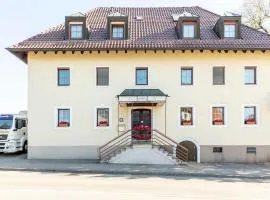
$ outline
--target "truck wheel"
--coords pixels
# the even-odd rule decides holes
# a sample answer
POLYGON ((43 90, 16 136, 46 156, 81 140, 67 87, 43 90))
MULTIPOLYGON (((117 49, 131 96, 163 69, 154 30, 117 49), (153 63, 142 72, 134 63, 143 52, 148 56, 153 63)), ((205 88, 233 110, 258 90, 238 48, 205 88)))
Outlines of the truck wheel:
POLYGON ((27 153, 28 148, 28 144, 27 141, 26 141, 23 146, 23 152, 26 153, 27 153))

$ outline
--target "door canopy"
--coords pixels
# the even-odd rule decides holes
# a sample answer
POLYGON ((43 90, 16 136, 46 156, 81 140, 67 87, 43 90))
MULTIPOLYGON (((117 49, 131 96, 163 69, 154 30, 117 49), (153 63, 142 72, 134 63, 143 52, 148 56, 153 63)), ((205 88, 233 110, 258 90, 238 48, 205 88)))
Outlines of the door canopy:
POLYGON ((149 105, 153 106, 162 105, 166 102, 166 98, 169 97, 159 89, 125 89, 119 96, 118 94, 118 99, 120 104, 125 104, 128 106, 138 106, 140 105, 145 106, 149 105))

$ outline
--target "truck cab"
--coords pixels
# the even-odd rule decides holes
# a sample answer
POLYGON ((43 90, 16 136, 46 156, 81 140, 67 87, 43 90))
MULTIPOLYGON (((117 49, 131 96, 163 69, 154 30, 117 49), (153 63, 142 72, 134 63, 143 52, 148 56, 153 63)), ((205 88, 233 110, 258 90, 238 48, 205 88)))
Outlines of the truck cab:
POLYGON ((7 153, 13 153, 21 151, 27 152, 28 141, 27 140, 27 125, 28 121, 27 120, 27 116, 23 111, 22 113, 16 114, 0 114, 0 152, 7 153))

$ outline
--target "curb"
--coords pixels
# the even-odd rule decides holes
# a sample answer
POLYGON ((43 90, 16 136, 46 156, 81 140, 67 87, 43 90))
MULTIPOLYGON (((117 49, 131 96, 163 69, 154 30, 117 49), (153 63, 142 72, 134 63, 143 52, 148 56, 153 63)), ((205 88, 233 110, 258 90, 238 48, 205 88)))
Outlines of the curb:
POLYGON ((146 176, 162 176, 173 177, 171 176, 179 177, 208 178, 220 178, 224 179, 228 178, 235 179, 261 179, 265 180, 269 179, 270 181, 270 176, 254 176, 234 175, 215 174, 207 173, 209 174, 195 173, 186 173, 160 172, 162 173, 154 172, 147 172, 139 171, 135 172, 119 171, 114 171, 106 170, 108 171, 102 170, 78 170, 50 169, 37 169, 35 168, 31 169, 11 168, 0 168, 0 171, 6 171, 35 172, 41 172, 62 173, 68 173, 89 174, 97 174, 118 175, 130 175, 135 176, 133 175, 146 176))

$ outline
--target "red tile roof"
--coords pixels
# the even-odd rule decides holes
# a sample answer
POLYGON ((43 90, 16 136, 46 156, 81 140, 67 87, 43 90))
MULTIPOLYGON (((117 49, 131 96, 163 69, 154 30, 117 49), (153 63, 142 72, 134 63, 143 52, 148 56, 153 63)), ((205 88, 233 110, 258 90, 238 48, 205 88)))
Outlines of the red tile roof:
POLYGON ((259 49, 266 50, 270 49, 270 35, 258 31, 244 25, 241 26, 241 39, 220 39, 216 34, 213 29, 220 16, 204 9, 199 7, 175 7, 143 8, 111 8, 101 7, 90 10, 86 15, 87 19, 87 26, 89 29, 89 38, 86 40, 65 40, 65 29, 63 24, 50 29, 43 33, 39 34, 8 48, 12 52, 20 51, 57 50, 99 50, 122 49, 190 49, 233 50, 240 50, 259 49), (200 39, 190 40, 178 39, 175 30, 176 22, 173 21, 172 14, 180 14, 185 11, 200 16, 201 30, 200 39), (129 20, 129 40, 108 40, 107 37, 106 23, 107 17, 111 12, 119 12, 128 16, 129 20), (136 16, 142 16, 144 20, 136 20, 136 16))

